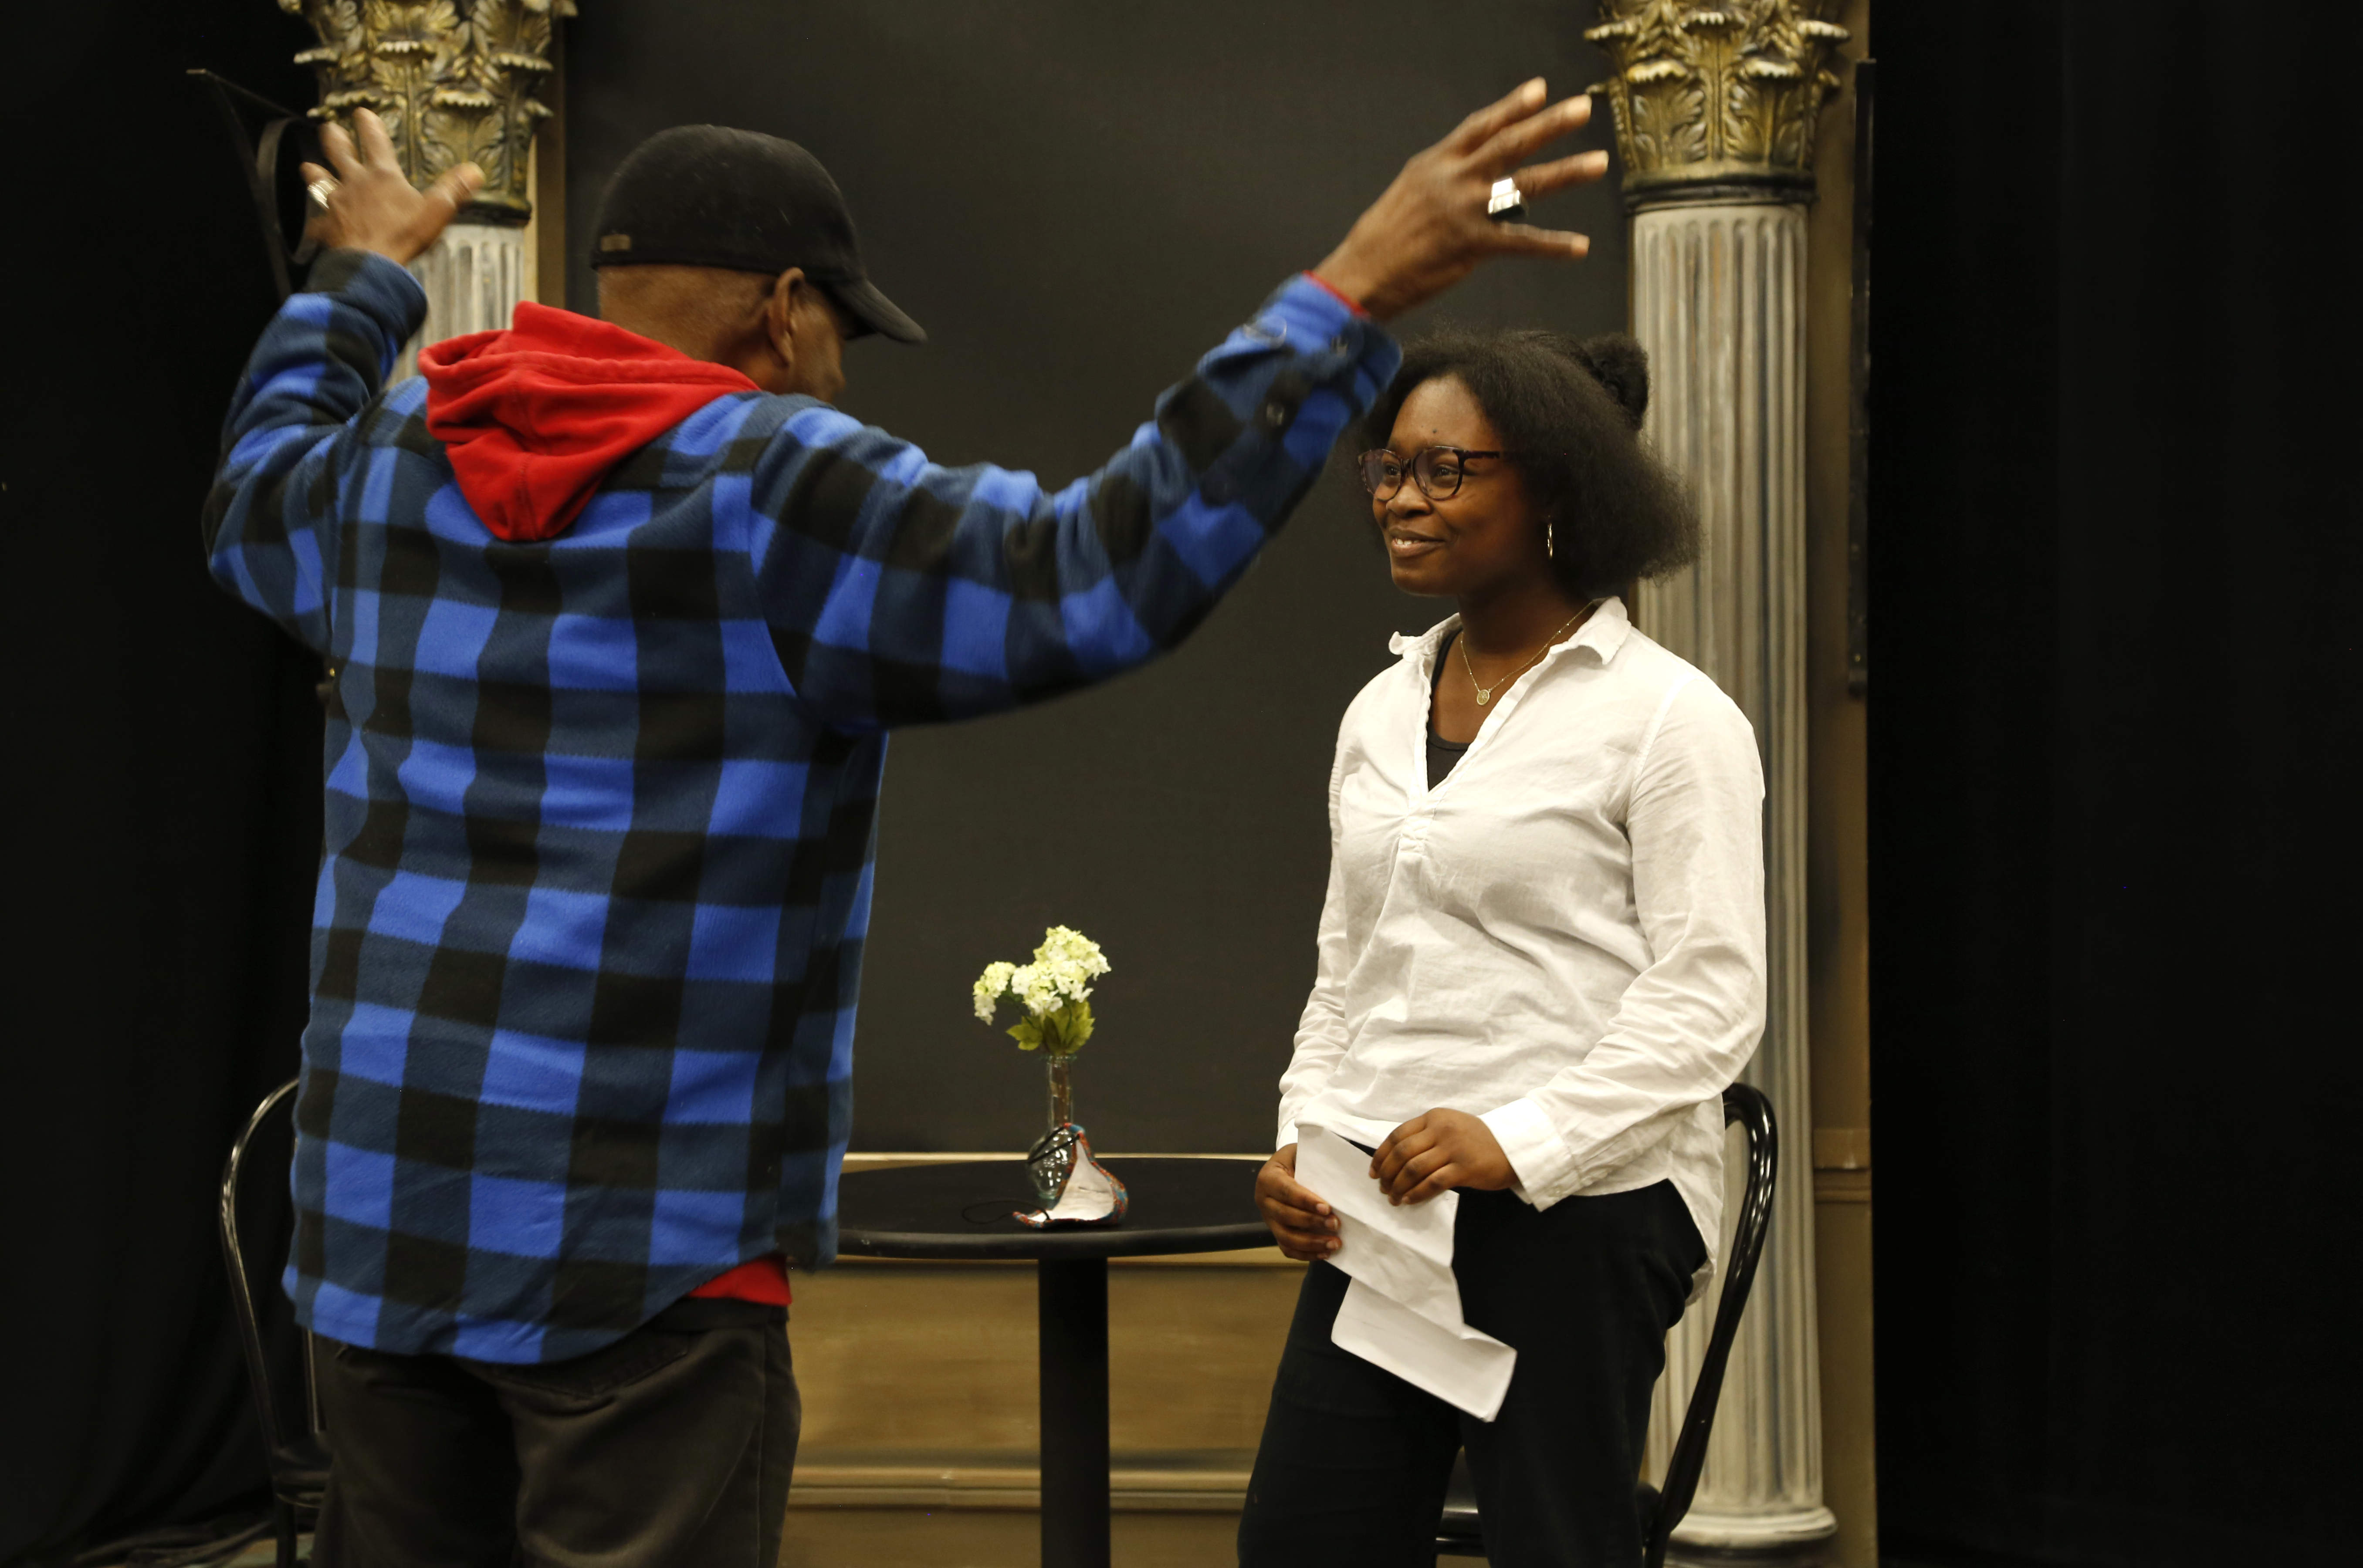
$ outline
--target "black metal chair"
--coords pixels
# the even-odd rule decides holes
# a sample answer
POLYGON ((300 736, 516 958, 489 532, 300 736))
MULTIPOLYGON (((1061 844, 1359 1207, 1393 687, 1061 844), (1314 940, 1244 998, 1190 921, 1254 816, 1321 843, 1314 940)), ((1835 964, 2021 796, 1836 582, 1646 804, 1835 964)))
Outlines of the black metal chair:
MULTIPOLYGON (((1724 1094, 1725 1121, 1744 1126, 1747 1146, 1747 1175, 1712 1332, 1669 1465, 1662 1490, 1641 1482, 1635 1499, 1644 1531, 1646 1568, 1662 1568, 1672 1532, 1689 1508, 1700 1478, 1728 1359, 1757 1270, 1769 1225, 1778 1168, 1778 1130, 1769 1099, 1751 1085, 1734 1084, 1724 1094)), ((1464 1455, 1455 1468, 1435 1547, 1438 1556, 1484 1556, 1481 1523, 1464 1455)))
MULTIPOLYGON (((289 1322, 290 1335, 280 1339, 283 1361, 300 1364, 301 1405, 292 1403, 294 1365, 283 1365, 275 1381, 256 1290, 241 1242, 241 1180, 258 1138, 277 1137, 272 1122, 284 1123, 292 1143, 294 1080, 265 1097, 236 1141, 225 1168, 219 1199, 219 1231, 252 1398, 264 1445, 272 1491, 278 1568, 295 1568, 297 1533, 315 1520, 326 1485, 328 1462, 313 1371, 313 1337, 289 1322), (292 1342, 299 1353, 288 1356, 283 1347, 292 1342)), ((283 1159, 260 1161, 263 1170, 284 1186, 289 1164, 283 1159)), ((270 1298, 276 1299, 276 1284, 265 1281, 270 1298)))

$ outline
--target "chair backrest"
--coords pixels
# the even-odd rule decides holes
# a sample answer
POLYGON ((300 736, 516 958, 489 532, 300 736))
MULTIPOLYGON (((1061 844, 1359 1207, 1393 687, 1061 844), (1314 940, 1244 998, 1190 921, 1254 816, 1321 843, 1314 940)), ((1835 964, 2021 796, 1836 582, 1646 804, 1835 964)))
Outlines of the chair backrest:
POLYGON ((1740 1123, 1747 1139, 1747 1175, 1711 1335, 1661 1488, 1640 1487, 1639 1497, 1644 1518, 1647 1568, 1662 1568, 1673 1529, 1687 1511, 1700 1480, 1730 1353, 1758 1268, 1769 1222, 1778 1171, 1778 1129, 1769 1100, 1756 1088, 1740 1082, 1727 1088, 1724 1094, 1725 1124, 1740 1123))
MULTIPOLYGON (((296 1081, 290 1080, 263 1099, 234 1143, 224 1170, 219 1197, 218 1226, 251 1394, 275 1486, 292 1457, 316 1446, 319 1422, 316 1391, 313 1382, 311 1335, 297 1328, 304 1397, 297 1415, 273 1378, 255 1277, 250 1272, 241 1221, 243 1183, 251 1165, 283 1186, 288 1178, 286 1158, 259 1158, 258 1143, 277 1154, 281 1123, 292 1137, 292 1108, 296 1081)), ((278 1257, 265 1260, 270 1278, 276 1279, 278 1257)))
MULTIPOLYGON (((1662 1491, 1645 1483, 1636 1487, 1636 1500, 1644 1532, 1647 1568, 1662 1568, 1673 1529, 1688 1509, 1700 1479, 1730 1352, 1757 1272, 1769 1220, 1778 1168, 1778 1129, 1769 1099, 1751 1085, 1735 1084, 1723 1096, 1725 1124, 1740 1123, 1747 1139, 1747 1169, 1713 1330, 1669 1464, 1662 1491)), ((1482 1555, 1481 1523, 1465 1472, 1465 1456, 1456 1468, 1437 1539, 1438 1555, 1482 1555)))

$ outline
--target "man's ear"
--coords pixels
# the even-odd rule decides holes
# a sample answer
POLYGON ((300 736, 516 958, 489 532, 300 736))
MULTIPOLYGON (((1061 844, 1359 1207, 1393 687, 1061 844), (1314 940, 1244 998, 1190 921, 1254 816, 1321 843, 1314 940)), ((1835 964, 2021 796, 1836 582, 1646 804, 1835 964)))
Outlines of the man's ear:
POLYGON ((765 302, 765 337, 769 347, 791 372, 793 369, 797 346, 794 339, 793 314, 798 291, 810 285, 801 269, 791 267, 778 276, 765 302))

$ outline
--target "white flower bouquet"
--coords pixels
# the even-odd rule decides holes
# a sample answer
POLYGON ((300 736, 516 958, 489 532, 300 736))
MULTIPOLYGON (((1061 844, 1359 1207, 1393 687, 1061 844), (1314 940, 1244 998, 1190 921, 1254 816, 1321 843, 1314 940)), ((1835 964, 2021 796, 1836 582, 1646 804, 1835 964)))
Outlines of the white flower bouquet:
POLYGON ((1001 961, 988 965, 971 989, 976 1017, 990 1024, 1002 999, 1017 1001, 1024 1012, 1006 1031, 1024 1050, 1044 1049, 1053 1058, 1071 1058, 1091 1037, 1094 1025, 1090 1001, 1093 981, 1112 969, 1100 946, 1079 932, 1065 926, 1048 928, 1031 962, 1021 966, 1001 961))

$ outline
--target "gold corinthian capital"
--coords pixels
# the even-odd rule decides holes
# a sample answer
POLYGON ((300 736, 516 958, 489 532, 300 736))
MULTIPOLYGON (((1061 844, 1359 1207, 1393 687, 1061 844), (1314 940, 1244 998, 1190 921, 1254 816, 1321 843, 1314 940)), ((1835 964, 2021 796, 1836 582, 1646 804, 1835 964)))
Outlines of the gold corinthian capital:
POLYGON ((549 57, 555 18, 575 15, 573 0, 278 0, 283 9, 307 20, 321 42, 294 58, 316 69, 322 102, 310 112, 319 121, 341 119, 356 107, 368 107, 383 118, 407 178, 422 187, 451 166, 472 160, 483 170, 486 182, 464 216, 472 220, 523 225, 532 215, 527 193, 530 146, 537 124, 552 112, 534 97, 535 87, 554 68, 549 57))
POLYGON ((1602 0, 1603 21, 1584 33, 1612 59, 1615 73, 1590 90, 1609 98, 1614 112, 1627 202, 1636 208, 1721 191, 1756 193, 1760 200, 1792 201, 1811 197, 1814 121, 1827 94, 1841 84, 1827 63, 1850 33, 1819 14, 1837 8, 1834 0, 1602 0))

